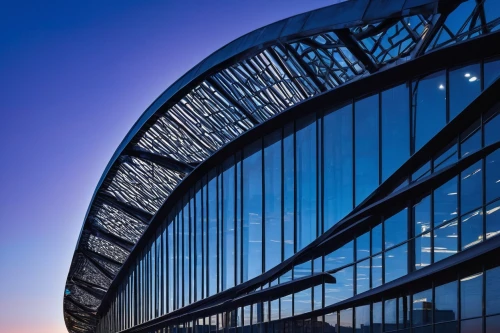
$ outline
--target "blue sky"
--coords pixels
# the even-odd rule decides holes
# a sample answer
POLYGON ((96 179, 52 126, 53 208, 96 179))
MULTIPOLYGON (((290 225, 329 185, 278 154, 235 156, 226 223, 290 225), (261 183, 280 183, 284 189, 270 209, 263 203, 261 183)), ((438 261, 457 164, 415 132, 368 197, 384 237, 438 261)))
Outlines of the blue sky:
POLYGON ((129 129, 150 103, 181 75, 218 48, 247 32, 286 17, 336 2, 332 0, 285 0, 147 1, 113 0, 87 1, 60 0, 44 1, 0 0, 0 136, 2 147, 0 168, 0 332, 19 333, 65 333, 62 312, 62 300, 65 280, 82 222, 94 189, 109 159, 129 129))

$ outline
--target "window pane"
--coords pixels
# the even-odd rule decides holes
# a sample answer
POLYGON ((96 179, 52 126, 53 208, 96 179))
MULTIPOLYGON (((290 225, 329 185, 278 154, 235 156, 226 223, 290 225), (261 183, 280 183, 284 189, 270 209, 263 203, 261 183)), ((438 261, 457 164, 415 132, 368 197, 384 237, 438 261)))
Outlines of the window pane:
POLYGON ((339 327, 340 325, 339 333, 352 333, 353 331, 353 320, 352 322, 353 317, 353 313, 352 309, 348 309, 340 311, 340 318, 339 327))
POLYGON ((432 315, 433 309, 433 305, 432 290, 429 289, 418 293, 413 295, 413 326, 419 326, 433 323, 432 322, 433 314, 432 315))
POLYGON ((333 269, 338 268, 353 262, 353 240, 352 242, 347 243, 340 248, 326 255, 325 256, 325 271, 329 271, 333 269))
POLYGON ((457 148, 456 139, 455 142, 453 142, 449 145, 443 153, 439 154, 439 156, 434 159, 434 171, 440 170, 441 169, 457 161, 457 148))
POLYGON ((184 303, 184 307, 190 303, 189 283, 190 279, 189 274, 189 261, 190 257, 189 248, 190 235, 189 228, 190 221, 189 210, 189 206, 187 203, 187 197, 184 198, 186 204, 183 210, 183 225, 182 229, 183 241, 183 253, 182 251, 183 259, 183 281, 184 303))
POLYGON ((270 319, 271 321, 278 320, 279 318, 279 300, 274 300, 270 302, 270 319))
POLYGON ((327 230, 353 209, 353 185, 352 181, 353 177, 352 134, 352 104, 330 113, 324 116, 324 136, 323 140, 324 152, 324 229, 327 230))
MULTIPOLYGON (((492 60, 494 61, 485 62, 484 65, 484 74, 485 78, 484 87, 485 89, 491 85, 500 75, 500 60, 492 60)), ((493 3, 497 2, 493 0, 488 0, 488 2, 493 3)))
POLYGON ((461 212, 466 213, 482 205, 482 162, 478 162, 473 165, 461 173, 461 212))
POLYGON ((325 314, 324 319, 325 322, 323 332, 326 333, 336 333, 337 323, 337 314, 335 311, 334 313, 325 314))
MULTIPOLYGON (((183 297, 184 295, 182 290, 184 281, 183 276, 183 268, 182 270, 183 262, 183 256, 182 252, 183 248, 183 231, 182 208, 179 208, 180 211, 177 216, 175 238, 176 236, 177 270, 177 295, 177 307, 179 308, 183 306, 183 297)), ((215 281, 215 288, 217 288, 217 281, 218 273, 216 265, 214 269, 215 281)), ((217 258, 217 248, 215 242, 214 248, 214 252, 215 261, 217 258)), ((218 231, 215 229, 215 233, 218 231)))
POLYGON ((479 130, 469 137, 463 142, 461 144, 460 150, 461 158, 465 157, 481 149, 481 131, 479 130))
POLYGON ((415 270, 425 267, 431 264, 431 237, 432 233, 430 232, 416 238, 415 239, 415 270))
MULTIPOLYGON (((486 0, 484 3, 484 9, 486 16, 486 20, 489 24, 493 21, 498 19, 500 15, 500 5, 498 1, 492 0, 486 0)), ((498 22, 496 25, 491 28, 491 31, 496 31, 499 29, 498 22)))
POLYGON ((382 285, 382 274, 383 270, 382 261, 382 254, 379 254, 372 257, 372 288, 375 288, 382 285))
POLYGON ((400 212, 385 220, 384 223, 385 245, 385 250, 393 246, 403 242, 407 239, 407 209, 405 209, 400 212))
POLYGON ((429 161, 423 165, 416 171, 411 175, 411 178, 412 182, 420 179, 429 175, 430 173, 431 165, 429 161))
POLYGON ((385 322, 384 331, 392 331, 397 330, 397 300, 395 299, 389 299, 391 300, 386 300, 384 303, 384 316, 385 322))
POLYGON ((486 333, 496 333, 500 332, 500 316, 494 316, 492 317, 487 317, 486 320, 486 333))
MULTIPOLYGON (((474 2, 465 2, 458 6, 455 10, 450 13, 446 19, 445 24, 452 36, 456 35, 460 32, 461 28, 467 20, 473 11, 476 5, 474 2)), ((455 42, 451 37, 447 30, 443 30, 441 33, 436 35, 435 40, 437 40, 437 45, 442 45, 447 42, 451 43, 455 42)), ((464 38, 468 38, 468 36, 464 38)))
POLYGON ((265 173, 264 177, 265 209, 265 271, 269 270, 281 262, 281 218, 282 220, 281 206, 281 131, 268 135, 264 140, 264 162, 265 173))
POLYGON ((243 253, 243 233, 242 210, 242 151, 238 151, 236 154, 236 264, 236 284, 242 283, 242 272, 243 268, 242 265, 244 257, 242 253, 243 253))
POLYGON ((446 122, 446 78, 445 71, 441 71, 427 76, 413 83, 413 88, 412 92, 414 129, 413 135, 415 139, 415 151, 417 151, 445 126, 446 122))
POLYGON ((235 285, 235 203, 235 177, 234 158, 229 158, 224 164, 225 170, 223 174, 223 192, 222 196, 223 204, 223 213, 222 220, 223 226, 222 230, 224 231, 223 238, 223 272, 224 290, 231 288, 235 285))
POLYGON ((457 253, 457 242, 458 238, 457 223, 457 219, 450 222, 434 230, 434 262, 437 262, 454 254, 457 253))
POLYGON ((388 251, 385 254, 385 283, 387 283, 398 278, 407 274, 407 243, 388 251))
POLYGON ((448 323, 443 323, 435 325, 435 332, 438 333, 454 333, 458 332, 458 326, 457 322, 446 322, 448 323))
MULTIPOLYGON (((280 301, 281 305, 280 314, 282 319, 285 318, 292 316, 293 299, 292 295, 288 295, 286 296, 281 298, 280 301)), ((290 270, 282 275, 279 279, 279 283, 284 283, 292 280, 292 271, 290 270)))
MULTIPOLYGON (((294 294, 294 316, 303 313, 308 312, 312 310, 311 305, 312 307, 311 299, 312 301, 311 287, 300 292, 294 294)), ((312 265, 311 261, 307 261, 301 264, 294 267, 293 272, 293 280, 298 279, 306 277, 311 275, 312 271, 312 265)))
MULTIPOLYGON (((246 306, 245 308, 244 306, 243 319, 244 319, 243 322, 244 326, 249 326, 251 323, 251 306, 246 306)), ((213 319, 215 317, 211 317, 212 319, 212 325, 216 325, 216 324, 213 319)), ((248 332, 250 332, 249 330, 248 332)))
POLYGON ((486 315, 495 314, 500 313, 500 267, 495 267, 497 268, 490 269, 486 271, 486 302, 485 300, 486 306, 486 315))
POLYGON ((409 141, 410 136, 409 131, 409 94, 407 85, 404 84, 382 92, 381 126, 382 140, 382 180, 386 179, 404 163, 409 157, 409 150, 410 146, 409 141))
POLYGON ((477 210, 461 218, 462 223, 461 228, 462 226, 462 249, 468 248, 481 242, 483 233, 482 232, 482 210, 477 210))
POLYGON ((436 226, 457 217, 457 181, 456 177, 455 177, 434 191, 434 222, 436 226))
POLYGON ((295 217, 294 194, 295 192, 294 179, 294 128, 293 124, 288 124, 284 129, 283 149, 284 151, 283 155, 284 181, 284 199, 284 227, 284 259, 288 258, 294 254, 294 221, 295 217))
POLYGON ((370 232, 368 232, 358 237, 356 241, 356 260, 360 260, 369 256, 370 256, 370 232))
POLYGON ((431 229, 431 207, 430 196, 426 196, 425 198, 421 199, 419 203, 414 206, 414 211, 415 231, 415 235, 418 235, 431 229))
POLYGON ((244 157, 242 169, 243 175, 243 241, 244 250, 243 253, 244 257, 243 264, 243 281, 246 281, 261 274, 262 272, 262 149, 261 151, 262 143, 259 139, 258 141, 244 148, 244 157))
POLYGON ((297 221, 297 251, 303 248, 316 238, 316 164, 317 160, 316 155, 316 125, 315 118, 309 117, 297 121, 296 144, 296 164, 297 168, 296 172, 297 186, 297 207, 296 211, 297 221))
POLYGON ((482 319, 480 318, 476 318, 478 319, 466 320, 462 321, 461 324, 461 333, 478 333, 482 331, 482 319))
POLYGON ((453 119, 457 115, 480 94, 481 88, 481 72, 479 63, 456 69, 449 72, 449 85, 450 93, 449 91, 450 103, 450 119, 453 119))
POLYGON ((357 264, 357 277, 356 279, 357 287, 356 291, 358 295, 359 294, 366 291, 370 289, 370 260, 368 259, 357 264))
POLYGON ((461 318, 469 318, 479 316, 481 316, 482 310, 482 273, 478 273, 464 278, 460 280, 461 304, 461 318))
POLYGON ((398 312, 399 310, 398 323, 399 329, 406 328, 410 327, 410 310, 411 312, 410 297, 408 296, 401 296, 403 297, 398 297, 398 312))
POLYGON ((168 246, 168 302, 168 306, 170 312, 174 309, 174 264, 175 260, 174 251, 174 223, 170 223, 168 227, 168 236, 167 234, 168 240, 167 244, 168 246))
POLYGON ((202 289, 202 282, 204 277, 202 269, 203 269, 203 260, 202 255, 203 251, 202 246, 203 243, 202 238, 203 234, 202 225, 203 225, 202 220, 203 218, 202 213, 202 209, 201 192, 199 185, 197 185, 197 191, 195 197, 195 235, 196 239, 195 241, 196 271, 195 275, 196 279, 196 293, 195 300, 199 300, 203 298, 202 289))
POLYGON ((353 272, 354 274, 353 266, 346 267, 332 274, 336 279, 336 284, 325 284, 325 306, 333 304, 351 297, 354 295, 353 282, 353 272))
POLYGON ((217 179, 215 175, 215 170, 213 170, 209 173, 208 194, 208 246, 207 250, 208 260, 208 274, 209 278, 208 285, 208 295, 211 296, 217 293, 217 195, 216 197, 217 191, 216 185, 217 183, 217 179))
POLYGON ((495 143, 499 141, 500 141, 500 131, 498 131, 498 128, 500 128, 500 116, 498 113, 494 118, 490 119, 484 126, 484 136, 485 146, 495 143))
POLYGON ((494 237, 495 236, 499 234, 500 234, 500 201, 497 201, 493 203, 486 207, 486 238, 494 237))
POLYGON ((435 322, 449 321, 456 320, 458 315, 458 310, 457 306, 458 298, 457 300, 458 289, 457 280, 449 283, 439 286, 435 288, 435 322))
POLYGON ((294 315, 298 315, 303 313, 310 312, 312 309, 312 300, 311 287, 300 292, 295 293, 294 296, 294 315))
POLYGON ((363 201, 379 184, 379 149, 378 145, 379 131, 379 105, 378 94, 359 101, 355 103, 355 189, 356 205, 363 201))
POLYGON ((382 224, 378 225, 372 229, 372 250, 371 254, 375 254, 382 251, 382 224))
POLYGON ((355 325, 356 331, 368 332, 366 329, 371 326, 370 325, 370 305, 366 305, 362 306, 359 306, 355 308, 355 313, 356 323, 355 325))
POLYGON ((490 202, 495 199, 500 197, 500 149, 491 154, 486 157, 486 201, 490 202))
POLYGON ((376 302, 378 303, 373 303, 372 308, 372 323, 373 321, 372 329, 371 333, 382 333, 382 302, 376 302))
MULTIPOLYGON (((412 332, 415 333, 431 333, 433 332, 433 328, 432 325, 426 325, 428 326, 418 327, 413 329, 412 332)), ((403 331, 404 333, 408 332, 408 330, 407 331, 403 331)), ((446 333, 448 333, 447 331, 446 333)))

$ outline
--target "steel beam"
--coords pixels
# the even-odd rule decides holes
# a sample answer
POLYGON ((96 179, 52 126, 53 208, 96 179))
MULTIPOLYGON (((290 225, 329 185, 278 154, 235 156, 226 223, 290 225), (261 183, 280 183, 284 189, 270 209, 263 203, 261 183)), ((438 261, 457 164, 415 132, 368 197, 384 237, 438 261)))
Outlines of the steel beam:
POLYGON ((238 108, 247 118, 254 126, 258 125, 260 123, 254 115, 245 109, 245 107, 233 98, 213 77, 210 76, 206 78, 206 81, 217 91, 227 100, 234 106, 238 108))
POLYGON ((358 42, 348 28, 344 28, 346 29, 341 29, 335 30, 335 33, 338 37, 355 57, 361 62, 370 73, 373 73, 378 70, 378 66, 373 60, 361 47, 358 42))
POLYGON ((372 27, 358 33, 353 34, 353 37, 357 39, 357 40, 364 39, 369 37, 373 37, 383 32, 394 25, 395 24, 402 18, 399 17, 393 17, 395 18, 390 18, 383 20, 380 24, 376 26, 372 26, 372 27))
POLYGON ((115 278, 115 274, 109 271, 104 267, 97 261, 86 253, 86 251, 80 251, 81 254, 94 265, 97 270, 99 271, 105 276, 111 280, 112 280, 115 278))
MULTIPOLYGON (((106 293, 99 290, 95 290, 94 287, 91 287, 86 283, 80 279, 74 277, 71 279, 73 279, 71 283, 78 286, 81 289, 90 295, 98 299, 102 299, 106 293)), ((99 288, 105 288, 101 286, 100 286, 99 288)))
POLYGON ((65 310, 66 313, 78 321, 82 322, 89 325, 96 325, 98 321, 97 320, 97 319, 93 317, 89 318, 83 317, 69 310, 65 310))
POLYGON ((436 35, 439 31, 439 30, 443 25, 446 19, 451 12, 457 8, 460 3, 455 3, 451 2, 447 3, 438 16, 439 17, 434 17, 430 27, 425 36, 416 46, 414 50, 411 55, 412 59, 418 57, 424 54, 427 48, 433 40, 436 35))
POLYGON ((84 249, 80 249, 80 252, 84 252, 88 255, 98 258, 98 259, 106 262, 113 265, 113 264, 116 265, 120 266, 123 264, 115 260, 105 256, 101 254, 88 249, 82 250, 84 249))
MULTIPOLYGON (((286 64, 276 51, 275 51, 273 47, 269 47, 265 50, 267 50, 269 54, 274 60, 279 67, 286 73, 289 78, 293 82, 294 78, 296 80, 290 71, 290 70, 286 64)), ((295 86, 297 86, 301 93, 303 99, 306 99, 310 97, 300 83, 299 83, 295 86)))
POLYGON ((167 169, 178 172, 184 174, 188 174, 193 170, 195 166, 186 163, 181 161, 176 160, 170 157, 153 153, 146 151, 134 147, 124 151, 124 154, 129 156, 138 158, 142 160, 148 161, 161 166, 167 169))
POLYGON ((77 301, 70 295, 65 297, 64 300, 65 301, 71 302, 72 304, 79 308, 83 311, 90 313, 96 313, 96 311, 82 304, 77 301))
POLYGON ((96 226, 91 226, 90 229, 87 229, 90 234, 98 238, 100 238, 109 242, 121 248, 127 252, 131 252, 134 247, 135 244, 134 244, 127 240, 118 237, 108 232, 101 229, 94 227, 96 226))
POLYGON ((118 200, 114 196, 104 193, 100 193, 102 194, 98 197, 107 204, 132 216, 144 223, 145 225, 149 225, 149 221, 151 220, 153 216, 152 214, 141 209, 136 207, 131 206, 118 200))
POLYGON ((189 137, 191 139, 195 142, 199 144, 200 146, 205 147, 206 152, 210 155, 214 153, 214 148, 217 150, 217 148, 215 147, 211 147, 209 146, 209 142, 206 142, 202 140, 194 133, 192 129, 187 126, 181 121, 179 121, 175 118, 174 118, 168 111, 163 114, 164 119, 168 120, 168 121, 182 129, 189 137))
POLYGON ((322 82, 318 79, 316 75, 312 70, 311 68, 290 44, 286 43, 284 44, 277 44, 277 47, 281 49, 283 53, 287 53, 287 54, 295 59, 300 66, 306 73, 313 82, 318 88, 321 92, 325 92, 328 90, 322 82))
POLYGON ((85 281, 77 277, 73 276, 71 280, 71 281, 80 286, 83 285, 88 286, 86 287, 92 288, 99 289, 98 291, 106 292, 107 290, 107 288, 100 286, 96 284, 85 281))

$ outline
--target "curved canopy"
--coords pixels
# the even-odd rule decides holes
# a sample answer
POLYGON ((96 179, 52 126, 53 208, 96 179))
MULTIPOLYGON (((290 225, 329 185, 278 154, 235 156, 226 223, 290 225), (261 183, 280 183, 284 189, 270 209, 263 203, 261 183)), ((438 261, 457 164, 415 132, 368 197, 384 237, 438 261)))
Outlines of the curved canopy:
POLYGON ((500 19, 491 16, 487 6, 495 6, 496 0, 477 1, 445 0, 352 0, 295 16, 258 29, 230 43, 205 59, 166 90, 146 111, 132 128, 111 159, 97 187, 85 218, 66 282, 64 301, 64 318, 69 332, 93 332, 98 319, 97 312, 112 282, 155 214, 178 184, 190 171, 224 145, 259 124, 296 104, 351 81, 367 76, 388 66, 412 59, 432 50, 497 30, 500 25, 500 19))

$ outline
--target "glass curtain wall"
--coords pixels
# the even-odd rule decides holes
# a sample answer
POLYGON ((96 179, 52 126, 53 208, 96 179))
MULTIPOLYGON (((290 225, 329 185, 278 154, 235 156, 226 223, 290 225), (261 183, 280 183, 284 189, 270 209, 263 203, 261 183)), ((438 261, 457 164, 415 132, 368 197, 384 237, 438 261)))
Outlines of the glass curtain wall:
MULTIPOLYGON (((419 150, 486 87, 480 74, 487 68, 499 68, 497 59, 438 72, 403 83, 332 109, 297 119, 235 152, 199 180, 170 214, 136 262, 111 306, 120 317, 117 327, 124 329, 178 309, 259 276, 293 255, 340 221, 366 198, 413 154, 419 150), (470 87, 466 95, 459 96, 464 87, 470 87), (478 80, 469 80, 473 74, 478 80)), ((277 278, 273 285, 324 271, 334 275, 338 283, 309 289, 269 302, 258 303, 228 314, 203 319, 204 325, 221 327, 286 318, 337 303, 418 270, 472 247, 500 233, 500 150, 496 150, 437 187, 419 195, 403 206, 376 218, 368 229, 341 244, 333 251, 297 266, 277 278)), ((461 316, 444 295, 458 285, 476 290, 484 288, 485 284, 472 285, 473 277, 460 277, 454 285, 436 286, 431 290, 341 311, 321 319, 322 325, 348 331, 372 325, 373 330, 391 331, 413 327, 465 327, 472 327, 484 313, 474 313, 476 300, 460 307, 461 316), (414 311, 411 324, 407 311, 414 311), (433 317, 427 312, 433 306, 433 317)), ((433 174, 487 146, 500 141, 500 117, 495 109, 481 116, 422 167, 409 176, 409 181, 414 182, 433 174)), ((314 327, 316 320, 302 322, 299 327, 314 327)), ((494 327, 497 319, 484 319, 494 327)))

